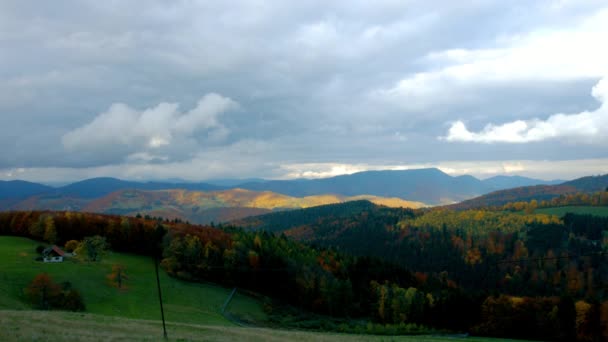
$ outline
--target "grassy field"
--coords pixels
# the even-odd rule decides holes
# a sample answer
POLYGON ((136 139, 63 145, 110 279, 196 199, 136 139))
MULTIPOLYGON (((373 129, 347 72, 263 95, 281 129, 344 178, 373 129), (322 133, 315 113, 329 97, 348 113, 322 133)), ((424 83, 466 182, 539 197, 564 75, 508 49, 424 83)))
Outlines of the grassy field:
POLYGON ((608 207, 579 206, 565 206, 567 207, 562 207, 546 208, 536 209, 535 213, 544 214, 555 215, 561 217, 566 213, 585 214, 591 214, 591 215, 608 217, 608 207))
MULTIPOLYGON (((7 341, 162 341, 162 327, 159 321, 136 320, 89 314, 58 312, 0 310, 0 340, 7 341)), ((308 332, 259 328, 246 328, 211 325, 203 325, 176 323, 170 322, 167 327, 169 341, 394 341, 413 342, 417 341, 430 342, 466 341, 477 342, 506 342, 511 340, 470 337, 466 338, 435 336, 379 336, 308 332)))
MULTIPOLYGON (((23 238, 0 236, 0 309, 31 309, 25 302, 23 290, 38 273, 48 273, 57 284, 69 280, 74 287, 82 293, 85 303, 87 312, 106 315, 142 319, 159 319, 160 315, 153 261, 146 257, 116 253, 109 254, 98 263, 90 263, 69 261, 51 264, 34 261, 37 242, 23 238), (106 278, 111 272, 112 265, 117 263, 124 265, 129 278, 126 283, 127 290, 120 290, 111 286, 106 278)), ((221 307, 232 290, 218 286, 206 284, 190 283, 171 278, 161 271, 161 284, 166 320, 176 322, 221 325, 233 325, 220 312, 221 307)), ((232 305, 240 311, 246 311, 258 318, 263 318, 264 314, 260 302, 247 296, 241 295, 233 299, 232 305)))

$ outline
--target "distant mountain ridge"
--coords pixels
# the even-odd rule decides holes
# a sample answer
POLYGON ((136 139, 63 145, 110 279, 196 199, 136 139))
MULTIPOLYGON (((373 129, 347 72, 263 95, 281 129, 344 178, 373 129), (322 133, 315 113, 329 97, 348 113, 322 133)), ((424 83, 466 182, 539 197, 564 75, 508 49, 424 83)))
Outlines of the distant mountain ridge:
POLYGON ((511 176, 500 175, 489 178, 482 181, 485 185, 496 190, 500 190, 518 187, 540 185, 555 185, 560 184, 566 182, 563 180, 555 180, 545 181, 526 177, 518 176, 511 176))
POLYGON ((293 197, 300 197, 332 194, 344 196, 371 195, 394 198, 426 203, 432 205, 455 203, 498 190, 525 185, 540 185, 553 184, 557 181, 545 181, 517 176, 498 176, 483 180, 468 175, 458 176, 451 176, 435 168, 426 169, 369 171, 320 179, 268 180, 250 179, 239 185, 239 180, 220 180, 213 184, 206 182, 181 182, 177 183, 167 182, 145 182, 127 181, 109 177, 93 178, 55 188, 35 183, 19 181, 0 182, 0 200, 3 207, 9 202, 37 195, 84 199, 93 199, 105 196, 116 191, 132 189, 145 190, 157 190, 180 189, 192 191, 215 191, 239 188, 255 191, 269 191, 293 197))
POLYGON ((103 196, 119 190, 132 189, 149 190, 182 189, 196 191, 204 191, 223 190, 225 187, 204 183, 178 183, 156 182, 142 182, 128 181, 107 177, 102 177, 84 180, 54 189, 54 193, 58 195, 76 196, 84 198, 95 198, 103 196))
POLYGON ((425 169, 399 170, 368 171, 320 179, 275 180, 240 184, 241 188, 258 191, 271 191, 292 196, 302 196, 317 195, 323 193, 334 193, 349 196, 364 193, 387 197, 397 197, 435 205, 458 202, 496 190, 524 185, 539 184, 551 184, 556 181, 550 182, 518 176, 498 176, 483 181, 469 175, 451 176, 436 168, 429 168, 425 169))
POLYGON ((18 180, 11 181, 0 181, 0 200, 13 199, 20 199, 29 197, 35 195, 51 191, 55 188, 41 184, 26 181, 18 180))

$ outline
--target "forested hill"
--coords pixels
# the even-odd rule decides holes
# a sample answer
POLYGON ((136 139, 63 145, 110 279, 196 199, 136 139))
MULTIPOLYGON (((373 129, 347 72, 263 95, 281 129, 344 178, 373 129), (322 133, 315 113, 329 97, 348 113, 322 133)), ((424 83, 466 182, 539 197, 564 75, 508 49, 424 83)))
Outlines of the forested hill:
POLYGON ((71 196, 88 199, 101 197, 116 191, 128 189, 152 190, 175 189, 183 189, 193 191, 212 191, 225 189, 225 187, 204 183, 178 183, 156 182, 140 182, 128 181, 106 177, 101 178, 94 178, 81 181, 57 188, 51 193, 55 195, 71 196))
POLYGON ((418 210, 385 208, 356 202, 337 206, 329 206, 282 213, 269 214, 245 220, 246 226, 280 233, 297 240, 320 246, 334 248, 357 255, 372 255, 401 265, 414 271, 427 272, 447 272, 458 285, 471 289, 492 287, 514 294, 557 295, 564 291, 571 291, 580 295, 594 293, 593 287, 608 279, 608 263, 600 267, 598 263, 602 260, 607 261, 605 256, 598 255, 589 259, 576 256, 608 252, 608 219, 589 216, 569 214, 563 219, 545 214, 479 210, 456 211, 436 209, 418 210), (531 258, 556 258, 562 256, 566 259, 550 270, 541 264, 509 263, 516 260, 531 258), (569 272, 568 279, 579 276, 577 286, 558 275, 564 276, 569 272), (498 262, 505 262, 499 269, 491 265, 498 262), (522 277, 515 280, 514 272, 522 277), (568 255, 576 257, 568 261, 568 255), (596 265, 589 269, 590 263, 596 265))
POLYGON ((12 181, 4 181, 0 180, 0 200, 13 199, 21 199, 38 194, 51 191, 54 189, 51 187, 36 183, 18 180, 12 181))
POLYGON ((495 191, 488 194, 477 197, 457 203, 446 206, 446 208, 460 210, 489 207, 502 206, 510 202, 528 202, 532 200, 542 201, 551 199, 563 195, 574 194, 578 192, 577 188, 573 186, 561 185, 540 185, 538 186, 530 186, 504 190, 495 191))
MULTIPOLYGON (((576 303, 577 316, 600 318, 599 307, 585 304, 585 300, 604 304, 608 310, 608 290, 605 285, 608 281, 608 218, 588 215, 567 214, 562 218, 550 215, 508 211, 468 210, 459 211, 440 209, 404 210, 359 205, 354 203, 351 216, 342 216, 301 211, 291 217, 291 213, 271 214, 258 217, 253 226, 274 231, 290 238, 324 248, 329 248, 360 256, 374 256, 409 269, 420 279, 432 274, 449 279, 448 283, 469 293, 493 293, 482 303, 482 317, 491 317, 487 323, 479 326, 480 331, 504 330, 494 336, 549 340, 558 339, 575 341, 576 337, 557 337, 546 320, 560 310, 556 300, 560 296, 576 303), (303 219, 309 216, 316 219, 303 219)), ((590 336, 599 336, 598 332, 580 332, 579 341, 590 336)), ((387 286, 385 295, 394 300, 394 292, 387 286)), ((602 317, 608 324, 608 311, 602 317)))
POLYGON ((312 225, 322 220, 341 220, 355 216, 364 211, 378 210, 378 206, 366 200, 360 200, 343 203, 318 206, 310 208, 279 212, 250 217, 230 222, 230 224, 248 229, 259 230, 263 230, 271 232, 281 232, 296 227, 312 225))
POLYGON ((567 186, 573 186, 578 190, 582 192, 594 192, 608 190, 608 174, 604 174, 606 175, 590 176, 584 177, 562 183, 562 185, 567 186))
POLYGON ((510 202, 528 202, 532 200, 541 201, 547 201, 560 196, 571 195, 577 193, 591 193, 608 190, 608 174, 600 176, 592 176, 584 177, 556 185, 543 185, 519 187, 510 189, 495 191, 488 194, 477 197, 447 206, 448 208, 462 210, 476 208, 502 206, 510 202))

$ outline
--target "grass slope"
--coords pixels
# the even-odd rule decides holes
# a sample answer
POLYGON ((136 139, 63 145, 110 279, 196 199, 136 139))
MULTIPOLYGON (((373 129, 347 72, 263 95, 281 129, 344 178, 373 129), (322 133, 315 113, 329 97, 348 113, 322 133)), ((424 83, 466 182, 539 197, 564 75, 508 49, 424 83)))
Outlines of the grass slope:
MULTIPOLYGON (((46 272, 58 283, 68 281, 82 293, 86 306, 86 311, 91 313, 140 319, 160 319, 159 307, 153 261, 146 257, 116 253, 109 254, 100 263, 89 263, 69 261, 53 264, 34 261, 37 242, 24 238, 0 236, 0 309, 30 309, 24 298, 23 289, 29 284, 36 274, 46 272), (117 263, 124 265, 129 278, 126 291, 109 286, 106 276, 111 273, 111 266, 117 263)), ((161 284, 166 320, 176 322, 221 325, 233 325, 220 314, 221 307, 230 293, 230 289, 208 284, 190 283, 171 278, 161 271, 161 284)), ((247 296, 240 296, 236 299, 238 307, 244 307, 258 317, 265 315, 259 302, 247 296)))
MULTIPOLYGON (((0 340, 9 342, 14 341, 162 341, 162 327, 159 321, 153 321, 126 319, 90 314, 85 314, 62 312, 18 311, 0 310, 0 326, 13 328, 9 329, 0 329, 0 340)), ((461 340, 460 338, 439 336, 378 336, 308 332, 259 328, 247 328, 173 323, 169 323, 167 327, 169 341, 329 341, 397 341, 412 342, 416 341, 431 342, 444 342, 461 340)), ((513 340, 468 337, 465 341, 478 342, 508 342, 513 340)))
POLYGON ((551 215, 555 215, 561 217, 567 213, 582 214, 586 214, 598 216, 608 217, 608 207, 584 206, 567 206, 563 207, 546 208, 536 209, 535 213, 539 213, 551 215))

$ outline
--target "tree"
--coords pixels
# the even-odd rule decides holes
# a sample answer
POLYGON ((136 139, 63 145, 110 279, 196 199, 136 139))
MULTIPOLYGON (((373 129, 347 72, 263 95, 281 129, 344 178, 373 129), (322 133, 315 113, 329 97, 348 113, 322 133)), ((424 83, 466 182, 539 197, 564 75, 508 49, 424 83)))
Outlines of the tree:
POLYGON ((112 272, 108 277, 112 285, 117 287, 117 288, 121 289, 123 288, 123 284, 127 279, 128 281, 128 277, 126 273, 126 269, 123 265, 119 264, 114 264, 112 267, 112 272))
POLYGON ((55 226, 54 221, 52 216, 48 216, 44 221, 44 240, 48 241, 49 243, 53 244, 57 242, 57 232, 55 226))
POLYGON ((564 341, 574 341, 576 338, 576 313, 575 304, 572 298, 568 296, 564 296, 560 298, 558 306, 558 317, 560 328, 560 339, 564 341))
POLYGON ((25 293, 32 305, 36 308, 46 310, 50 309, 61 293, 61 288, 55 283, 52 280, 48 274, 44 273, 37 275, 25 290, 25 293))
POLYGON ((64 247, 67 252, 73 252, 78 248, 79 244, 80 243, 76 240, 70 240, 68 241, 67 241, 64 247))
POLYGON ((106 252, 109 246, 106 241, 105 237, 97 236, 93 236, 84 238, 76 250, 77 255, 81 258, 88 261, 100 261, 102 257, 106 252))

